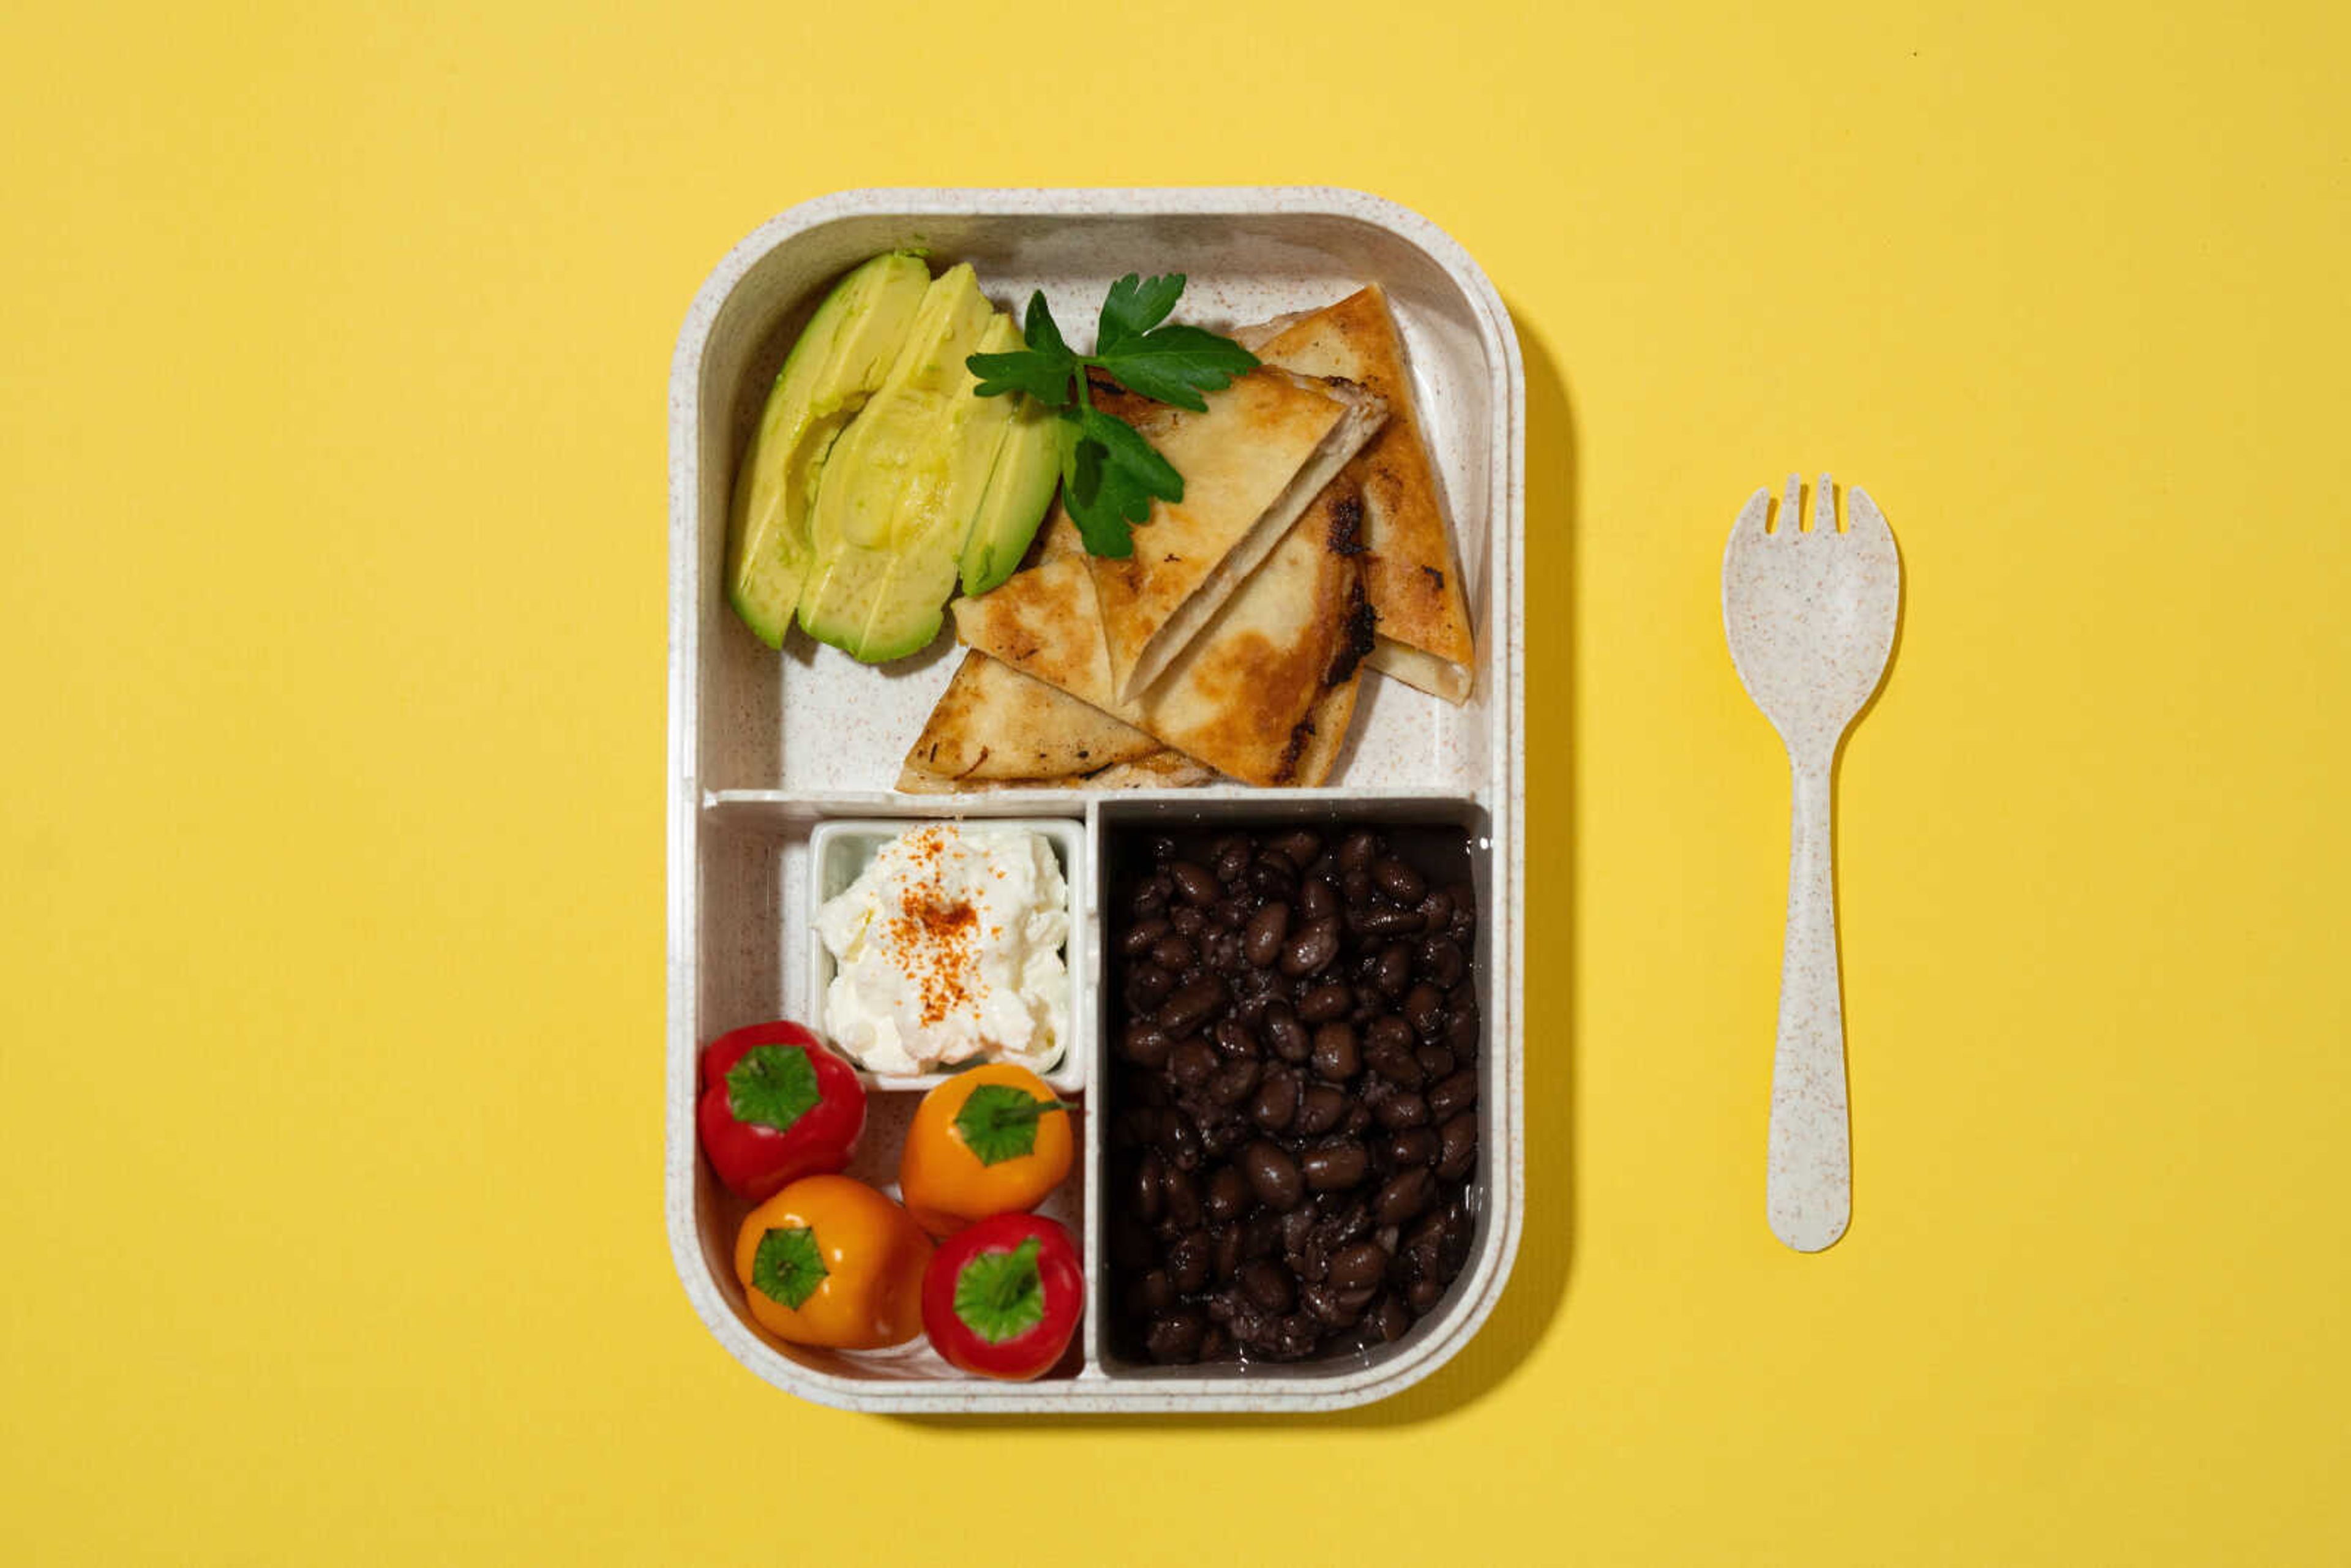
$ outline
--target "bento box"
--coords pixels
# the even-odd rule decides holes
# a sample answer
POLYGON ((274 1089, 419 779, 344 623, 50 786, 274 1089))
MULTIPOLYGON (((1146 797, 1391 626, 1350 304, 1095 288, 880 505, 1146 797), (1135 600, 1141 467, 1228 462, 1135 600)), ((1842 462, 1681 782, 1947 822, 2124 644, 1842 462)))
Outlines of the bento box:
MULTIPOLYGON (((1384 1398, 1428 1376, 1478 1333, 1509 1278, 1522 1225, 1522 593, 1524 389, 1513 327, 1492 285, 1463 249, 1421 217, 1367 193, 1307 186, 1223 189, 877 189, 841 193, 799 205, 760 226, 720 261, 692 303, 677 344, 670 384, 670 643, 665 1201, 674 1262, 694 1307, 727 1352, 768 1383, 824 1405, 874 1413, 1324 1411, 1384 1398), (1383 285, 1405 346, 1425 440, 1450 514, 1476 643, 1474 686, 1459 706, 1367 676, 1341 767, 1322 788, 1036 789, 946 796, 898 793, 899 760, 950 677, 953 638, 889 666, 864 666, 794 633, 778 652, 751 635, 731 612, 724 586, 731 487, 778 365, 829 286, 866 257, 916 247, 936 265, 970 260, 996 304, 1013 308, 1040 290, 1063 322, 1082 322, 1111 280, 1135 270, 1186 274, 1186 315, 1216 326, 1323 307, 1368 281, 1383 285), (1466 844, 1477 934, 1473 987, 1483 1030, 1469 1251, 1441 1298, 1395 1341, 1328 1360, 1159 1365, 1113 1333, 1107 1301, 1111 949, 1113 897, 1144 835, 1225 826, 1438 830, 1466 844), (757 1325, 732 1266, 737 1230, 749 1207, 720 1185, 696 1145, 697 1053, 719 1033, 765 1019, 815 1019, 826 957, 810 933, 820 891, 850 873, 812 861, 821 834, 829 866, 855 838, 829 826, 938 821, 1050 822, 1070 892, 1070 1055, 1053 1080, 1070 1100, 1081 1150, 1068 1181, 1039 1211, 1068 1224, 1086 1260, 1085 1315, 1062 1364, 1030 1382, 967 1377, 918 1341, 894 1351, 848 1354, 790 1343, 757 1325)), ((864 1142, 848 1174, 889 1189, 896 1148, 924 1083, 873 1082, 864 1142)))

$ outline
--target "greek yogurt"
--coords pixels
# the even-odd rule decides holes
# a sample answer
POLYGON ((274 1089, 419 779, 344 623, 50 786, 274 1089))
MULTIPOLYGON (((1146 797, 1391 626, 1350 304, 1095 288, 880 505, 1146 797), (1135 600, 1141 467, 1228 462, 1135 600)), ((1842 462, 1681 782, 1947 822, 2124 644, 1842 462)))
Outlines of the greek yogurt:
POLYGON ((1031 830, 925 823, 884 843, 853 883, 818 911, 816 930, 837 966, 825 997, 825 1025, 835 1045, 872 1073, 907 1076, 977 1061, 1007 1061, 1041 1073, 1057 1064, 1066 1049, 1071 990, 1062 951, 1069 936, 1068 891, 1049 838, 1031 830))

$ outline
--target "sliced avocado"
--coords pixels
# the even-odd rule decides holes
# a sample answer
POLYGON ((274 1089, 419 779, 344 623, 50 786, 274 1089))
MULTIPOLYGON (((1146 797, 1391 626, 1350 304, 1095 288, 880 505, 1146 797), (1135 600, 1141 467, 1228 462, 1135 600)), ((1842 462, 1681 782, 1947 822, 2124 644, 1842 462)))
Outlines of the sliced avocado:
POLYGON ((807 517, 821 467, 841 430, 879 386, 898 355, 929 286, 928 267, 917 256, 893 252, 874 257, 849 273, 824 299, 797 340, 771 390, 757 434, 744 455, 734 491, 727 572, 730 599, 744 622, 769 646, 779 648, 813 557, 807 517))
POLYGON ((960 555, 961 589, 966 595, 982 594, 1004 582, 1019 565, 1046 514, 1060 476, 1063 444, 1074 428, 1051 410, 1022 393, 1001 399, 1019 402, 999 445, 992 472, 960 555))
POLYGON ((965 361, 971 353, 1007 350, 1019 342, 1018 329, 987 304, 967 265, 944 274, 931 285, 897 360, 862 413, 837 444, 825 465, 810 517, 817 559, 801 593, 799 616, 808 632, 869 663, 915 652, 937 634, 944 601, 953 589, 957 558, 1013 412, 1002 399, 977 397, 965 361))

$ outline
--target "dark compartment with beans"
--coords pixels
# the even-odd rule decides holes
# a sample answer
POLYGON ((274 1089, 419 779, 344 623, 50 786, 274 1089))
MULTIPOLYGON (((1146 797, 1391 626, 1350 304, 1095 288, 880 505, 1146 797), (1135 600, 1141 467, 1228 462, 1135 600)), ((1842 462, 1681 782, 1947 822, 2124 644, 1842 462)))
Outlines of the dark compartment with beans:
POLYGON ((1475 1230, 1480 1024, 1473 975, 1477 923, 1466 836, 1459 828, 1286 826, 1249 831, 1126 830, 1110 843, 1108 1025, 1112 1040, 1106 1177, 1112 1351, 1127 1360, 1290 1362, 1354 1354, 1394 1341, 1437 1305, 1468 1258, 1475 1230))

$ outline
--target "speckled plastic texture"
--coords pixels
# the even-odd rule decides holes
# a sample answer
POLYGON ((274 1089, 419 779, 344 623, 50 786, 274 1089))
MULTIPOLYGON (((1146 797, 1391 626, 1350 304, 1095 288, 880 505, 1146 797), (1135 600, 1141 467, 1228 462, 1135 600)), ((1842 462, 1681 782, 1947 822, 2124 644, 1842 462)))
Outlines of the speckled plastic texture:
POLYGON ((1727 639, 1742 684, 1785 742, 1792 770, 1791 867, 1767 1151, 1766 1213, 1774 1236, 1798 1252, 1822 1251, 1844 1235, 1850 1218, 1850 1134, 1834 898, 1832 783, 1837 747, 1884 677, 1898 619, 1901 568, 1894 537, 1872 499, 1860 489, 1848 493, 1849 529, 1836 528, 1833 479, 1824 473, 1815 492, 1812 527, 1801 528, 1799 478, 1791 476, 1776 528, 1767 528, 1770 492, 1759 488, 1736 520, 1725 551, 1722 594, 1727 639))
MULTIPOLYGON (((1521 1010, 1524 768, 1520 558, 1524 534, 1524 387, 1518 345, 1500 298, 1468 254, 1423 218, 1369 193, 1310 186, 1222 189, 889 189, 841 193, 790 209, 730 251, 695 298, 680 336, 670 382, 670 679, 666 1216, 676 1268, 697 1312, 728 1352, 773 1385, 826 1405, 871 1412, 967 1414, 1331 1410, 1384 1397, 1429 1375, 1479 1332, 1508 1280, 1524 1220, 1521 1010), (1008 1385, 965 1378, 920 1344, 872 1355, 811 1350, 781 1343, 749 1322, 730 1260, 744 1207, 713 1179, 695 1144, 695 1061, 701 1043, 743 1023, 816 1013, 809 937, 813 832, 838 819, 909 821, 944 817, 1059 819, 1075 830, 1072 1049, 1101 1084, 1104 833, 1165 821, 1449 822, 1468 834, 1480 915, 1476 972, 1486 1033, 1474 1250, 1443 1301, 1393 1345, 1345 1359, 1283 1366, 1155 1367, 1121 1361, 1103 1332, 1102 1124, 1092 1089, 1080 1094, 1081 1166, 1041 1210, 1073 1227, 1088 1258, 1087 1315, 1070 1356, 1040 1380, 1008 1385), (1475 692, 1458 707, 1375 674, 1365 678, 1354 731, 1330 788, 1311 790, 1014 791, 943 798, 893 793, 903 755, 955 666, 952 639, 885 668, 867 668, 794 633, 779 654, 735 622, 721 588, 728 495, 749 432, 789 346, 831 281, 872 253, 920 246, 935 267, 968 259, 995 303, 1015 309, 1041 288, 1069 331, 1085 334, 1107 284, 1127 271, 1186 273, 1182 319, 1228 326, 1325 305, 1374 280, 1385 286, 1407 346, 1416 398, 1452 517, 1479 641, 1475 692)), ((877 1090, 853 1174, 887 1187, 916 1094, 877 1090)))

